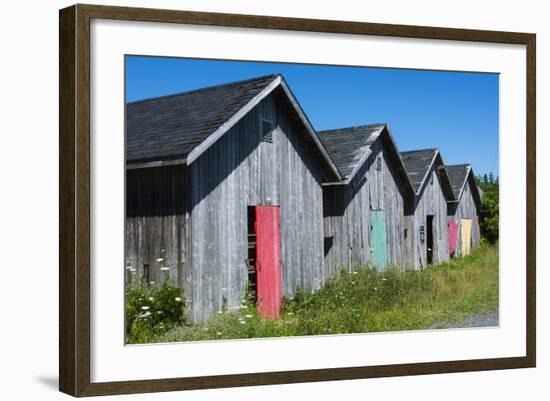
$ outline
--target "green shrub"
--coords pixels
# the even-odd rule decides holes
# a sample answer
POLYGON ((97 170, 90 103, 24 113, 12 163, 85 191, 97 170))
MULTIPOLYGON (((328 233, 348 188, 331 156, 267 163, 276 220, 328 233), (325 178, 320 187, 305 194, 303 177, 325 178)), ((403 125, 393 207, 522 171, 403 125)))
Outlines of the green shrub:
POLYGON ((479 219, 481 235, 483 239, 492 244, 497 243, 499 236, 499 180, 497 176, 496 180, 491 173, 489 176, 479 177, 476 178, 478 184, 484 193, 481 207, 479 211, 479 219))
POLYGON ((172 282, 168 281, 162 287, 152 287, 143 283, 139 285, 132 285, 127 287, 125 297, 126 339, 128 343, 140 343, 149 342, 153 336, 161 334, 174 327, 185 322, 185 301, 182 291, 174 286, 172 282))

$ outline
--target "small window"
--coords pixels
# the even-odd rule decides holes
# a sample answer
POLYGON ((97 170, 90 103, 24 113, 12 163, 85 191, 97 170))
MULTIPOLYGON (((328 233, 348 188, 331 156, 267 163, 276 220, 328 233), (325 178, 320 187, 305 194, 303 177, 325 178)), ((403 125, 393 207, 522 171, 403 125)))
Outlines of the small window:
POLYGON ((432 173, 430 181, 430 185, 433 185, 434 183, 434 176, 432 173))
POLYGON ((376 160, 376 169, 377 171, 381 171, 382 166, 381 165, 381 159, 379 156, 376 160))
POLYGON ((406 227, 404 230, 404 239, 407 239, 408 233, 408 231, 406 227))
POLYGON ((261 123, 261 127, 262 141, 269 142, 273 142, 273 125, 272 121, 266 119, 262 119, 261 123))

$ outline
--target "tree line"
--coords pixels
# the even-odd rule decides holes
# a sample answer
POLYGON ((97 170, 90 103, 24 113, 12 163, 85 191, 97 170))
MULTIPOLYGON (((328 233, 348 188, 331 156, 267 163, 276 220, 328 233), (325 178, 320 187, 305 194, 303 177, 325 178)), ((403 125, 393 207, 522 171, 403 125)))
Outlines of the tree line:
POLYGON ((476 177, 477 184, 483 193, 482 196, 482 203, 479 215, 480 227, 482 239, 483 238, 490 243, 496 243, 499 238, 499 177, 490 172, 489 174, 484 174, 476 177))

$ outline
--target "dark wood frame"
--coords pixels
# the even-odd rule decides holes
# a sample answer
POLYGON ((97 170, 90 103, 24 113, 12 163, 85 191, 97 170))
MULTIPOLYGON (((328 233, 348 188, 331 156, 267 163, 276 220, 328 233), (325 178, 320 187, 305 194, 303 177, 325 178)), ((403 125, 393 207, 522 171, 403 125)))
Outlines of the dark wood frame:
POLYGON ((87 5, 76 5, 60 10, 59 18, 60 34, 60 99, 59 108, 60 138, 60 204, 59 329, 59 387, 61 391, 74 396, 85 396, 274 384, 456 372, 535 367, 536 361, 536 269, 535 261, 536 243, 536 84, 536 38, 535 34, 337 21, 181 11, 87 5), (90 102, 90 22, 91 18, 222 26, 401 37, 516 44, 526 45, 527 87, 527 139, 526 290, 526 356, 518 357, 340 368, 273 372, 149 380, 90 383, 90 102))

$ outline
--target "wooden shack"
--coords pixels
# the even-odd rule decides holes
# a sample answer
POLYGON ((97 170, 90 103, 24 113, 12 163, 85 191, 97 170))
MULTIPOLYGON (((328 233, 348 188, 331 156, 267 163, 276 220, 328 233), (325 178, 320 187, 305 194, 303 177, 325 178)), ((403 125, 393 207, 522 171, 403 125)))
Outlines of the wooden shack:
POLYGON ((480 231, 478 215, 482 200, 482 197, 475 180, 473 170, 470 164, 463 164, 459 165, 447 165, 446 167, 455 197, 455 199, 448 202, 449 251, 451 257, 464 256, 470 253, 470 250, 479 246, 480 242, 480 231))
MULTIPOLYGON (((292 296, 297 288, 313 291, 321 286, 325 279, 323 248, 322 182, 340 181, 340 175, 282 76, 273 75, 163 97, 128 103, 126 110, 126 261, 129 280, 143 274, 149 282, 160 283, 170 278, 183 289, 191 321, 201 321, 224 309, 238 308, 249 287, 254 292, 258 273, 262 268, 256 260, 257 209, 261 207, 271 207, 277 209, 261 213, 269 227, 260 227, 261 233, 277 232, 281 236, 265 235, 261 254, 267 254, 268 262, 281 268, 279 284, 282 295, 292 296)), ((278 294, 276 289, 269 294, 278 294)))
POLYGON ((409 258, 408 265, 415 269, 424 268, 428 265, 441 262, 449 259, 448 244, 447 209, 447 201, 455 200, 454 193, 440 153, 438 149, 424 149, 401 152, 401 156, 412 184, 415 190, 415 195, 410 203, 405 208, 408 223, 407 228, 408 233, 406 242, 409 258))
POLYGON ((392 136, 386 124, 369 125, 317 132, 320 138, 343 178, 337 182, 323 184, 323 208, 325 231, 325 266, 328 275, 344 267, 351 270, 362 266, 371 265, 382 271, 389 266, 405 266, 408 261, 408 257, 404 239, 406 235, 405 205, 415 194, 392 136))

